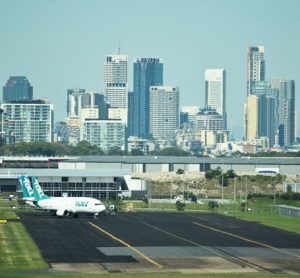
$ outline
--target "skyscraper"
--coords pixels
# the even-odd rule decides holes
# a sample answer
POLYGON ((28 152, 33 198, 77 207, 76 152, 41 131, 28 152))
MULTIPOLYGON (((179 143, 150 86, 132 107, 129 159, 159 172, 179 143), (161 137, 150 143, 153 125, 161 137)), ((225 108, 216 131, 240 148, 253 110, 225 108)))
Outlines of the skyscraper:
POLYGON ((73 88, 75 89, 68 89, 67 92, 67 116, 69 117, 80 116, 80 110, 82 107, 82 96, 85 92, 85 89, 73 88))
POLYGON ((173 136, 175 129, 177 129, 179 125, 179 87, 167 86, 151 86, 150 89, 150 134, 156 139, 169 139, 173 136))
POLYGON ((289 146, 293 144, 295 140, 295 85, 294 80, 290 80, 282 78, 275 78, 270 80, 272 87, 278 90, 278 133, 279 131, 278 138, 278 142, 280 146, 289 146))
POLYGON ((226 118, 226 73, 224 69, 207 69, 205 72, 205 106, 216 110, 219 114, 223 116, 224 128, 223 126, 224 131, 227 127, 226 118))
POLYGON ((258 137, 258 97, 255 95, 249 95, 248 97, 247 95, 246 112, 246 116, 247 114, 246 121, 246 139, 249 140, 256 139, 254 138, 258 137))
POLYGON ((265 79, 265 68, 264 51, 264 47, 262 46, 256 46, 254 47, 248 47, 247 66, 247 95, 250 95, 252 92, 252 87, 256 80, 257 81, 264 81, 265 79))
POLYGON ((134 125, 135 121, 134 116, 134 92, 129 91, 128 94, 128 135, 131 136, 134 134, 134 125))
POLYGON ((149 111, 150 107, 149 100, 149 90, 150 86, 163 86, 163 65, 159 58, 136 58, 134 64, 134 115, 133 135, 142 138, 149 138, 149 111))
POLYGON ((123 55, 117 54, 119 55, 110 55, 106 56, 106 61, 104 65, 104 82, 105 88, 106 100, 110 105, 110 107, 128 109, 128 90, 127 71, 128 55, 123 55))
POLYGON ((8 102, 15 101, 28 100, 32 100, 33 96, 33 88, 25 76, 11 76, 8 80, 6 84, 3 88, 3 102, 10 103, 8 102))

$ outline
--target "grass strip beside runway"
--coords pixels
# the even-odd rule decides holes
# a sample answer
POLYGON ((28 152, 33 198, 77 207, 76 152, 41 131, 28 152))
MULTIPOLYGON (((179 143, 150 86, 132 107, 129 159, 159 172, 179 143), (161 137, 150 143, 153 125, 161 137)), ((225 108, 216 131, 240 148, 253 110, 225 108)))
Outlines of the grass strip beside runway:
POLYGON ((5 274, 3 277, 1 274, 1 278, 22 277, 28 277, 43 278, 47 277, 54 278, 70 278, 68 277, 77 278, 97 278, 95 277, 104 278, 141 278, 139 277, 148 278, 199 278, 254 278, 258 277, 259 278, 270 278, 274 277, 279 278, 283 278, 298 277, 300 276, 280 275, 276 274, 272 275, 266 274, 267 275, 261 274, 226 274, 222 273, 218 274, 190 274, 172 273, 168 274, 154 273, 146 273, 124 274, 120 273, 114 274, 39 274, 35 273, 27 274, 21 273, 23 274, 5 274))
POLYGON ((267 214, 253 213, 249 212, 251 213, 237 213, 239 214, 232 213, 234 214, 228 213, 228 214, 240 219, 248 221, 256 221, 262 224, 273 227, 292 232, 299 233, 300 233, 300 218, 275 214, 267 214))
MULTIPOLYGON (((44 261, 37 247, 29 235, 21 222, 11 222, 9 221, 5 223, 0 225, 0 278, 3 274, 3 271, 17 270, 21 270, 44 269, 49 267, 44 261)), ((17 217, 15 213, 16 212, 0 209, 0 219, 16 219, 17 217)))
POLYGON ((1 248, 0 257, 0 271, 13 270, 38 269, 44 268, 48 268, 35 244, 30 237, 24 227, 22 223, 18 222, 8 222, 8 223, 0 225, 0 250, 1 248))

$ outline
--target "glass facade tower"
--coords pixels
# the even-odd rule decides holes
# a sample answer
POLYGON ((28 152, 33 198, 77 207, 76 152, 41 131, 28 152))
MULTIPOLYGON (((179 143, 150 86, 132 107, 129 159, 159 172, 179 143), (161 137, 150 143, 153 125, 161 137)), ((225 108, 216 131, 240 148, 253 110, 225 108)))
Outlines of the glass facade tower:
POLYGON ((136 58, 134 64, 134 88, 133 111, 134 117, 133 126, 132 130, 133 134, 129 134, 142 138, 149 138, 150 104, 150 94, 149 90, 150 86, 159 86, 163 85, 163 64, 159 58, 136 58))
POLYGON ((8 80, 6 84, 3 88, 3 102, 8 103, 12 101, 32 100, 33 96, 33 88, 25 76, 11 76, 8 80))

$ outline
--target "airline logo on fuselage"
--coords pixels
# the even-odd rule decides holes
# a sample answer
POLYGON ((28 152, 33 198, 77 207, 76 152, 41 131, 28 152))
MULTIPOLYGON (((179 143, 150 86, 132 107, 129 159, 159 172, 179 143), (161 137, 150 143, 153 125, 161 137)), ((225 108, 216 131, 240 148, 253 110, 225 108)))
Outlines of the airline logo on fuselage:
POLYGON ((35 180, 34 185, 37 192, 40 198, 41 198, 45 195, 37 180, 35 180))
POLYGON ((87 201, 76 201, 75 203, 75 207, 87 207, 89 202, 87 201))
POLYGON ((28 178, 24 178, 24 185, 27 191, 30 196, 34 195, 33 189, 32 188, 30 184, 30 180, 28 178))

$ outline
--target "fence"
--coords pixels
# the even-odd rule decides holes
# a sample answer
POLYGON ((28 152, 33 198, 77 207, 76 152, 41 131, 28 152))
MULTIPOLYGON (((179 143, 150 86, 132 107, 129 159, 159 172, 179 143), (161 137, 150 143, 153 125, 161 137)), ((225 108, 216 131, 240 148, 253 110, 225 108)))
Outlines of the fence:
POLYGON ((279 213, 285 215, 297 217, 300 217, 300 208, 289 206, 282 205, 278 206, 279 208, 279 213))

